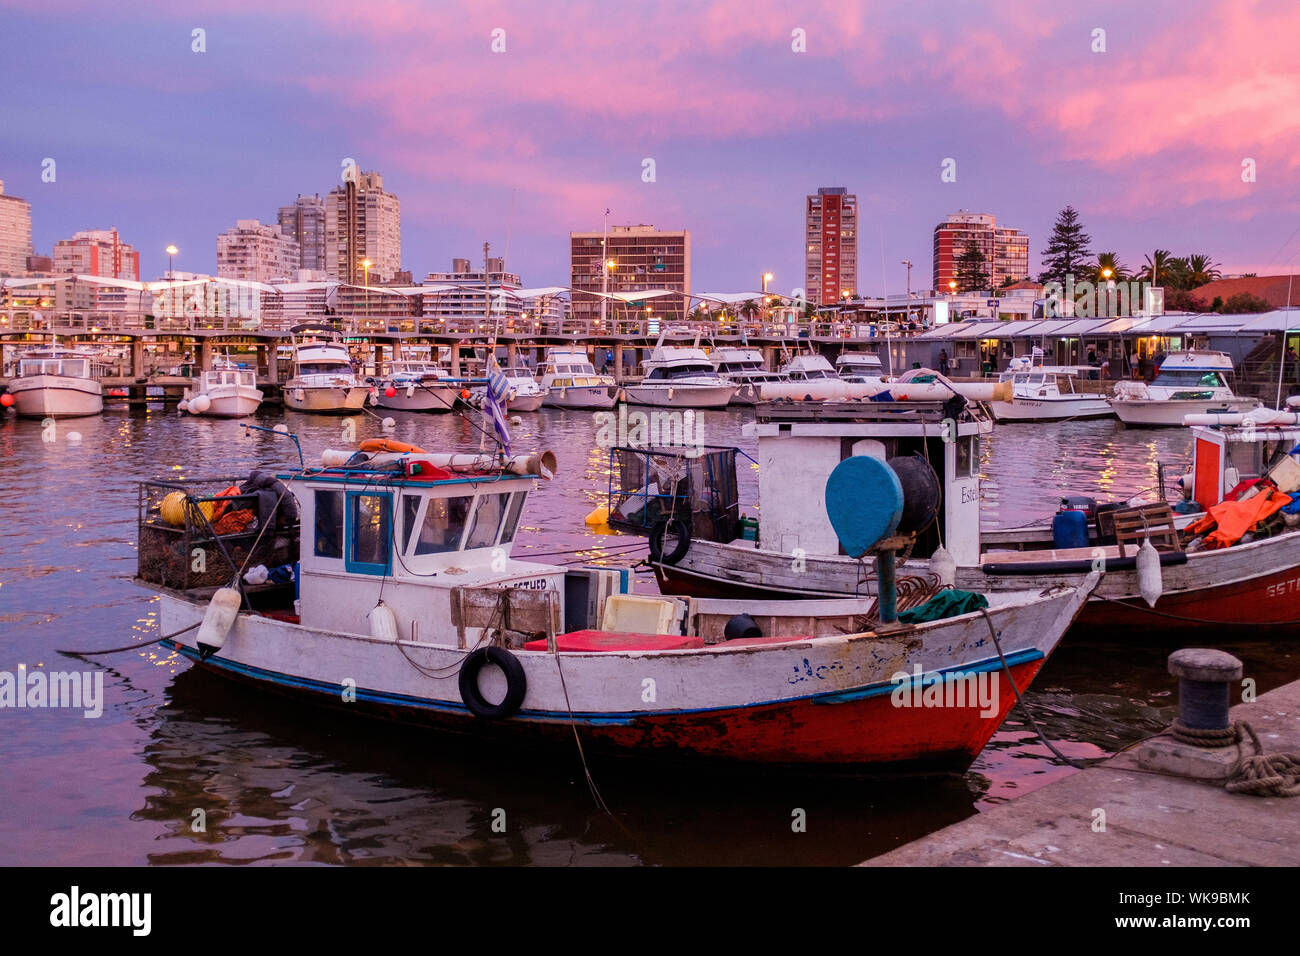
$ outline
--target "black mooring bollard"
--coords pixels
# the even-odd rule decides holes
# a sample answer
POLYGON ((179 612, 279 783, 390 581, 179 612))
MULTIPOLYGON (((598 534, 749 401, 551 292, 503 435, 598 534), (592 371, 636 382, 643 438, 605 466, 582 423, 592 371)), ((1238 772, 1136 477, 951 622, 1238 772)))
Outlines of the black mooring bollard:
POLYGON ((1183 727, 1197 731, 1227 731, 1230 725, 1229 717, 1230 684, 1243 678, 1243 666, 1240 660, 1227 652, 1208 648, 1186 648, 1173 652, 1168 659, 1168 672, 1179 678, 1178 721, 1183 727))

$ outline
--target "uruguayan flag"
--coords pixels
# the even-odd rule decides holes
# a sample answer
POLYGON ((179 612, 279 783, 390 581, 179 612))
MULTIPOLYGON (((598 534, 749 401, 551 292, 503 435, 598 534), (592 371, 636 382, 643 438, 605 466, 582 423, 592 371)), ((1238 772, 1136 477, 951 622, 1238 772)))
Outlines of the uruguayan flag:
POLYGON ((510 434, 506 414, 507 399, 509 391, 509 383, 493 356, 490 360, 488 371, 488 383, 484 407, 505 454, 510 455, 510 434))

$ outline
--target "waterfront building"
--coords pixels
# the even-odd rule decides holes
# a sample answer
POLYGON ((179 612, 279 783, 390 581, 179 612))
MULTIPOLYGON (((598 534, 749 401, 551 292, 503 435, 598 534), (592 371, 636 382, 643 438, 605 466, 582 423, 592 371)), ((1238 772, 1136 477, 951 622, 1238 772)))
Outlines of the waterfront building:
POLYGON ((27 257, 33 254, 31 224, 31 208, 27 200, 4 193, 4 181, 0 179, 0 276, 24 276, 27 271, 27 257))
POLYGON ((472 268, 469 258, 454 258, 450 272, 440 273, 431 272, 426 276, 422 290, 422 316, 446 322, 448 328, 462 328, 483 320, 488 313, 485 295, 491 294, 491 317, 501 319, 504 327, 514 328, 520 320, 544 324, 561 322, 566 316, 568 301, 562 297, 558 288, 535 290, 525 289, 519 276, 506 271, 504 258, 488 257, 486 270, 472 268))
POLYGON ((93 276, 136 281, 140 281, 139 252, 130 245, 122 242, 116 228, 105 230, 87 230, 76 232, 71 239, 58 240, 54 245, 52 259, 54 272, 93 276))
POLYGON ((383 189, 383 176, 376 172, 361 172, 353 168, 343 184, 330 192, 325 199, 325 216, 326 270, 330 276, 348 284, 381 284, 393 281, 401 269, 401 222, 400 201, 395 195, 383 189), (371 263, 367 269, 363 264, 367 260, 371 263))
POLYGON ((998 226, 994 215, 971 213, 963 210, 950 216, 935 227, 933 247, 933 273, 934 289, 939 292, 949 291, 949 281, 956 281, 960 258, 973 241, 984 257, 984 269, 989 278, 989 289, 998 289, 1008 280, 1019 281, 1028 278, 1028 235, 1019 229, 998 226))
POLYGON ((326 232, 326 202, 320 195, 304 196, 299 194, 294 203, 278 208, 277 219, 281 232, 298 243, 299 249, 298 269, 326 272, 328 266, 326 232))
POLYGON ((847 187, 821 187, 816 194, 805 196, 805 288, 808 301, 816 305, 830 305, 855 296, 858 288, 858 203, 856 195, 847 193, 847 187))
POLYGON ((255 219, 238 221, 235 227, 217 237, 217 277, 260 282, 286 278, 297 273, 300 255, 297 241, 284 235, 278 226, 264 225, 255 219))
POLYGON ((688 313, 691 284, 690 232, 686 230, 659 230, 648 224, 610 226, 607 235, 603 231, 570 233, 570 271, 573 318, 593 321, 601 317, 600 294, 603 287, 610 295, 665 289, 683 294, 649 298, 643 302, 632 297, 607 305, 606 315, 609 320, 648 308, 652 316, 664 321, 683 320, 688 313), (608 268, 608 280, 603 274, 608 268))

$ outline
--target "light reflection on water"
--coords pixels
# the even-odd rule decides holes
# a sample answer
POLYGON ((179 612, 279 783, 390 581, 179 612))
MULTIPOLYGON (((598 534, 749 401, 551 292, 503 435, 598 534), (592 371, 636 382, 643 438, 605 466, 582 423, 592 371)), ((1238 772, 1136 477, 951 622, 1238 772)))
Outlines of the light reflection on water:
MULTIPOLYGON (((401 862, 472 864, 854 863, 1065 773, 1049 762, 1041 744, 1015 714, 964 778, 880 782, 784 778, 593 758, 592 772, 615 819, 596 811, 575 755, 519 756, 375 723, 343 720, 201 674, 156 647, 98 660, 105 672, 106 712, 98 721, 59 711, 6 711, 0 743, 0 863, 401 862), (808 812, 808 833, 792 832, 791 808, 808 812), (506 812, 506 834, 492 832, 493 810, 506 812), (207 832, 195 832, 194 810, 207 813, 207 832)), ((188 418, 153 409, 60 423, 60 433, 81 432, 80 445, 41 442, 40 422, 1 420, 0 545, 1 668, 78 666, 52 649, 114 646, 157 634, 152 595, 134 585, 136 479, 247 474, 254 466, 289 468, 297 463, 290 442, 228 422, 188 418)), ((1126 497, 1154 484, 1155 462, 1184 456, 1189 439, 1178 431, 1134 432, 1103 420, 1049 426, 1001 425, 982 448, 985 523, 1011 525, 1050 515, 1062 493, 1088 494, 1104 500, 1126 497)), ((1071 756, 1101 756, 1159 728, 1168 717, 1173 684, 1164 671, 1165 649, 1100 644, 1061 648, 1028 696, 1045 731, 1071 756)), ((548 411, 526 416, 514 432, 517 450, 552 448, 560 458, 559 476, 533 496, 514 550, 522 557, 583 550, 588 562, 631 564, 644 553, 636 539, 596 534, 582 518, 604 500, 611 467, 587 412, 548 411)), ((434 449, 477 450, 481 433, 462 418, 398 414, 394 438, 434 449)), ((341 420, 268 412, 258 423, 285 421, 300 435, 309 464, 326 447, 345 447, 341 420)), ((1262 643, 1237 650, 1264 688, 1295 675, 1294 648, 1262 643)), ((743 413, 702 413, 705 442, 756 450, 740 433, 743 413)), ((757 498, 757 471, 738 458, 742 509, 752 514, 757 498)), ((373 417, 356 417, 357 440, 383 434, 373 417)))

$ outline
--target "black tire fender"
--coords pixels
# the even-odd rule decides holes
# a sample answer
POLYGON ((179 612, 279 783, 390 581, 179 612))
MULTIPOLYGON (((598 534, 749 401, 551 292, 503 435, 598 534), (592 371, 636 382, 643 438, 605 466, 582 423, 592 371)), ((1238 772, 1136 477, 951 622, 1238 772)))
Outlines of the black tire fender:
POLYGON ((688 520, 679 517, 671 520, 662 518, 651 529, 648 543, 651 561, 675 565, 686 555, 691 543, 691 526, 688 520), (666 555, 663 548, 665 534, 671 525, 677 538, 676 547, 666 555))
POLYGON ((519 711, 527 690, 527 681, 522 665, 516 657, 503 647, 489 646, 472 651, 462 663, 458 678, 460 694, 466 706, 474 716, 488 720, 508 719, 519 711), (483 696, 478 687, 478 675, 489 662, 500 668, 506 677, 507 691, 504 699, 498 704, 489 703, 483 696))

